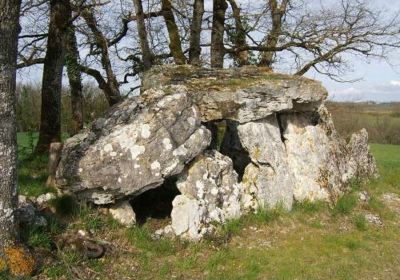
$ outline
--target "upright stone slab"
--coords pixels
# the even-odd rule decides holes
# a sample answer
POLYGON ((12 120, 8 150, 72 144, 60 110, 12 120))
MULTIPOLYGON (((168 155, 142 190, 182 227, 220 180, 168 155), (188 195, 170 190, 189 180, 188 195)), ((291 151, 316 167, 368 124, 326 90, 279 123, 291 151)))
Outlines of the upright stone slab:
POLYGON ((197 240, 213 230, 213 223, 223 223, 228 220, 240 217, 241 213, 241 204, 240 206, 241 192, 240 187, 237 181, 237 175, 233 168, 231 160, 227 157, 214 150, 205 152, 204 154, 197 157, 188 167, 183 174, 179 176, 177 186, 181 194, 176 197, 173 202, 173 209, 171 214, 172 224, 172 228, 176 235, 197 240))
POLYGON ((281 138, 281 134, 279 124, 276 115, 273 115, 258 121, 238 125, 238 135, 243 146, 248 152, 251 159, 251 163, 246 168, 243 176, 242 185, 245 195, 243 200, 245 208, 256 209, 259 207, 268 208, 273 208, 279 205, 284 207, 285 209, 290 210, 293 202, 293 176, 288 164, 286 150, 281 138))

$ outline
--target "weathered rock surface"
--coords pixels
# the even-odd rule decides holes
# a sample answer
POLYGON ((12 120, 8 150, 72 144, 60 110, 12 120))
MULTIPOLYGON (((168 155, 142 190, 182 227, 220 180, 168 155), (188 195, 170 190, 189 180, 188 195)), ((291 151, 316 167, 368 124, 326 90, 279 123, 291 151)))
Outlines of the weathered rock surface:
POLYGON ((173 209, 171 214, 172 224, 172 228, 176 235, 180 235, 195 240, 212 231, 213 227, 212 223, 223 223, 227 220, 237 218, 241 215, 241 209, 240 200, 241 192, 240 187, 237 181, 237 175, 233 168, 232 162, 230 158, 223 155, 216 151, 207 151, 202 155, 198 156, 178 179, 177 186, 181 194, 175 197, 173 204, 173 209))
POLYGON ((328 94, 320 83, 308 79, 271 73, 262 68, 246 67, 238 69, 220 70, 200 69, 188 66, 160 66, 149 71, 143 78, 143 91, 140 97, 130 98, 115 106, 105 115, 80 134, 71 138, 65 143, 56 175, 56 179, 60 187, 73 192, 80 198, 99 204, 113 204, 135 197, 152 188, 163 187, 166 179, 178 176, 177 186, 181 193, 173 199, 172 224, 167 227, 169 233, 196 240, 213 230, 213 223, 222 223, 247 211, 254 211, 260 207, 275 207, 280 205, 290 210, 294 200, 326 200, 334 203, 341 194, 347 190, 353 177, 366 178, 377 174, 375 163, 368 149, 368 134, 364 129, 352 137, 349 143, 341 139, 335 130, 331 116, 323 104, 328 94), (219 149, 220 153, 209 149, 219 149))
POLYGON ((179 84, 185 85, 191 97, 199 107, 202 121, 204 122, 222 119, 234 120, 243 123, 258 120, 277 112, 290 110, 303 111, 308 111, 318 108, 322 101, 326 99, 328 93, 319 82, 304 78, 272 73, 267 69, 256 67, 235 68, 224 70, 202 69, 185 66, 174 67, 160 66, 152 69, 144 76, 143 89, 160 88, 164 89, 179 84))
POLYGON ((336 200, 345 187, 346 179, 342 181, 342 176, 345 175, 347 157, 345 143, 338 137, 329 123, 331 117, 326 114, 325 108, 321 107, 317 112, 307 113, 288 113, 281 116, 283 131, 283 137, 288 158, 289 169, 293 172, 293 184, 294 198, 299 201, 308 200, 312 201, 319 200, 336 200))
POLYGON ((351 172, 349 176, 356 177, 360 179, 364 179, 377 176, 378 172, 375 160, 369 152, 368 139, 368 133, 365 128, 357 133, 353 134, 348 144, 349 164, 351 168, 351 172))
POLYGON ((201 125, 199 111, 187 95, 182 87, 175 87, 175 91, 171 94, 158 90, 150 90, 143 97, 129 99, 113 108, 105 118, 97 120, 90 128, 66 141, 63 152, 57 172, 57 180, 61 187, 68 188, 80 197, 92 201, 97 204, 109 204, 124 198, 137 195, 149 189, 154 188, 162 184, 166 178, 180 173, 186 164, 207 147, 211 141, 210 132, 201 125))
POLYGON ((134 225, 136 222, 136 216, 129 202, 127 201, 121 201, 110 207, 109 211, 112 217, 116 220, 121 224, 128 227, 134 225))
POLYGON ((251 163, 246 168, 243 176, 242 185, 245 195, 243 200, 245 208, 256 209, 259 207, 266 208, 273 208, 280 204, 286 209, 291 210, 293 199, 293 176, 288 164, 286 150, 281 138, 281 134, 279 124, 275 114, 262 120, 238 125, 238 134, 241 142, 245 150, 247 150, 251 159, 251 163))
POLYGON ((46 219, 42 216, 37 208, 34 203, 25 196, 19 194, 18 199, 18 205, 17 212, 18 220, 20 224, 20 226, 25 227, 46 227, 48 223, 46 219))

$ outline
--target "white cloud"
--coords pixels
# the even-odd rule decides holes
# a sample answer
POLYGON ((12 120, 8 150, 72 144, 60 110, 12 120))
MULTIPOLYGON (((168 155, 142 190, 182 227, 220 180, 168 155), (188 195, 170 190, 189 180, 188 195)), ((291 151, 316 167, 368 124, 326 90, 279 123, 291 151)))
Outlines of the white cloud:
POLYGON ((348 101, 352 102, 363 101, 388 102, 400 102, 400 81, 392 80, 392 81, 380 84, 372 85, 367 85, 355 87, 354 86, 335 90, 331 90, 329 95, 329 99, 337 101, 348 101))
POLYGON ((390 81, 390 85, 397 87, 400 87, 400 81, 395 80, 391 80, 393 81, 390 81))

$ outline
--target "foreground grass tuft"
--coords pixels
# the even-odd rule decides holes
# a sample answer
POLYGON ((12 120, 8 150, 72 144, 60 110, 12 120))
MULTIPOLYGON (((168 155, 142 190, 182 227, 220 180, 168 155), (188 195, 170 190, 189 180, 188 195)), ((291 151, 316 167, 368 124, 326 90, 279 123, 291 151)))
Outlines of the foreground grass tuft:
POLYGON ((173 255, 176 251, 176 246, 174 241, 166 238, 156 240, 152 238, 152 233, 150 229, 146 225, 142 226, 134 226, 126 230, 126 236, 129 242, 135 247, 142 250, 157 254, 164 255, 173 255))
POLYGON ((322 201, 318 201, 312 202, 308 200, 301 202, 296 202, 293 207, 293 211, 296 211, 308 214, 311 214, 316 213, 327 207, 326 203, 322 201))
POLYGON ((350 193, 351 194, 346 194, 339 198, 339 199, 334 207, 332 211, 333 215, 335 216, 339 214, 343 215, 347 215, 351 213, 351 212, 357 205, 357 198, 354 194, 350 193))
POLYGON ((357 229, 361 231, 366 231, 368 227, 366 218, 365 217, 363 214, 359 214, 354 217, 354 223, 357 229))

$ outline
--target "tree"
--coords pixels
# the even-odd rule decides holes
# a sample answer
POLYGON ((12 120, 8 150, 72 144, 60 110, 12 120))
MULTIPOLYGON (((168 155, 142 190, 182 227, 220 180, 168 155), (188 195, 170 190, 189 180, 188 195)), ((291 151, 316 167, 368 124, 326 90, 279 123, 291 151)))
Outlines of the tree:
POLYGON ((35 151, 38 154, 48 151, 51 143, 61 141, 61 100, 62 78, 65 56, 67 32, 70 24, 71 10, 69 0, 50 0, 50 19, 48 35, 46 55, 44 61, 42 84, 41 122, 38 142, 35 151))
POLYGON ((225 0, 213 0, 213 18, 211 38, 211 67, 222 68, 223 66, 225 52, 224 41, 225 19, 225 14, 228 6, 225 0))
MULTIPOLYGON (((213 10, 205 11, 205 0, 132 0, 132 3, 124 1, 80 1, 75 8, 77 49, 80 54, 79 69, 96 80, 111 105, 121 100, 121 85, 140 80, 139 74, 156 64, 171 63, 180 64, 187 63, 195 65, 206 64, 219 68, 225 65, 235 65, 239 66, 251 64, 290 74, 303 75, 313 70, 337 80, 343 80, 343 74, 350 68, 346 61, 348 56, 356 56, 367 59, 375 57, 386 58, 389 51, 400 47, 399 13, 385 12, 371 5, 369 0, 310 1, 302 0, 213 0, 213 10)), ((43 20, 37 20, 37 28, 28 28, 20 38, 23 43, 20 48, 19 66, 22 67, 44 62, 43 53, 46 49, 44 42, 48 35, 48 31, 43 29, 43 20)), ((45 9, 47 1, 35 0, 26 0, 27 4, 22 14, 27 14, 29 10, 45 9), (33 4, 28 5, 33 1, 39 1, 33 4)), ((131 89, 137 89, 136 83, 131 89)))
POLYGON ((180 64, 186 64, 186 59, 183 52, 182 47, 180 36, 177 24, 176 24, 174 16, 172 9, 172 5, 170 0, 162 0, 162 13, 165 21, 169 36, 169 42, 170 40, 169 46, 171 53, 172 57, 174 58, 175 64, 179 65, 180 64))
POLYGON ((200 65, 201 45, 200 46, 201 41, 201 37, 202 25, 204 10, 204 0, 195 0, 194 2, 193 11, 192 22, 190 26, 190 35, 189 58, 189 63, 195 65, 200 65))
POLYGON ((9 245, 17 239, 17 234, 14 208, 16 210, 17 198, 16 194, 17 190, 17 173, 16 169, 17 161, 16 126, 15 94, 17 42, 17 38, 19 31, 18 21, 19 15, 20 1, 16 0, 0 0, 0 7, 0 44, 0 145, 0 153, 1 153, 0 170, 0 249, 4 249, 4 247, 9 245))
POLYGON ((106 74, 106 80, 102 77, 100 72, 94 69, 90 69, 86 67, 82 67, 81 70, 86 73, 95 77, 100 87, 104 92, 106 96, 108 102, 110 106, 111 106, 121 101, 121 95, 119 89, 119 84, 113 70, 110 58, 109 51, 109 44, 107 39, 101 31, 98 26, 92 7, 88 7, 83 9, 81 15, 92 33, 95 43, 99 50, 101 57, 101 64, 106 74))
MULTIPOLYGON (((269 0, 268 3, 270 11, 272 24, 270 31, 266 37, 266 41, 264 45, 264 48, 274 50, 277 46, 279 37, 282 35, 282 29, 283 19, 287 11, 288 3, 289 5, 290 0, 284 0, 279 4, 277 0, 269 0)), ((271 67, 273 62, 273 57, 275 53, 274 51, 267 51, 262 51, 261 59, 259 65, 264 66, 271 67)))
POLYGON ((235 56, 242 51, 247 50, 259 53, 258 65, 269 67, 276 71, 283 71, 297 75, 303 75, 312 69, 321 74, 326 75, 335 80, 343 81, 343 74, 351 68, 346 62, 346 58, 350 56, 357 56, 361 58, 386 58, 388 53, 400 47, 399 14, 397 10, 392 14, 371 6, 368 0, 349 0, 333 1, 329 3, 315 2, 311 4, 307 1, 301 0, 267 0, 264 6, 255 6, 242 12, 241 16, 250 19, 246 22, 250 27, 246 29, 247 44, 230 46, 226 48, 226 52, 235 56))
POLYGON ((83 127, 83 99, 82 84, 81 73, 79 65, 79 51, 78 51, 74 25, 72 23, 68 31, 66 42, 66 53, 65 62, 69 81, 70 89, 71 100, 72 120, 73 123, 72 134, 73 135, 79 132, 83 127))
POLYGON ((17 153, 16 130, 16 108, 15 104, 16 98, 15 94, 16 82, 16 67, 18 34, 20 29, 19 24, 20 0, 0 0, 0 104, 0 153, 1 157, 0 166, 0 273, 7 268, 13 273, 20 276, 31 274, 34 268, 34 262, 24 249, 18 246, 18 235, 16 209, 17 203, 17 153), (24 268, 18 267, 19 261, 24 261, 26 257, 29 265, 24 268), (21 253, 17 256, 13 255, 14 252, 21 253))
POLYGON ((147 34, 145 23, 145 19, 143 11, 142 0, 133 0, 134 6, 135 6, 136 18, 137 29, 141 48, 143 65, 143 70, 147 70, 153 65, 153 61, 154 57, 150 49, 147 34))
MULTIPOLYGON (((241 10, 239 6, 236 2, 235 0, 228 0, 229 3, 232 9, 232 15, 234 19, 235 23, 235 34, 233 39, 234 43, 237 48, 244 47, 247 45, 246 38, 246 31, 245 29, 242 21, 241 10)), ((237 65, 241 66, 246 65, 249 63, 248 58, 248 52, 249 51, 245 50, 243 51, 239 51, 236 53, 234 55, 237 65)))

